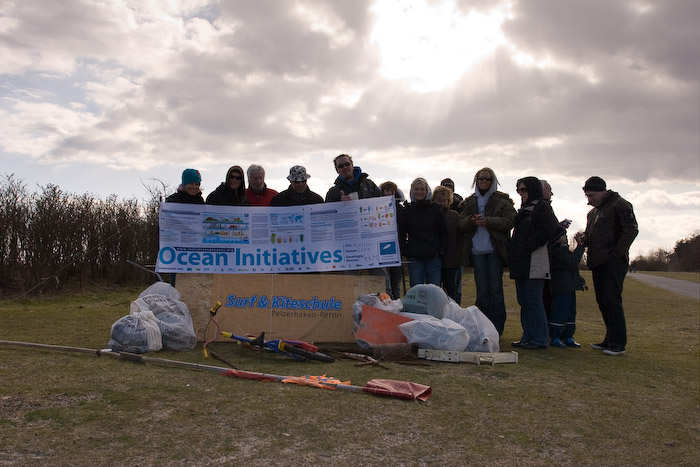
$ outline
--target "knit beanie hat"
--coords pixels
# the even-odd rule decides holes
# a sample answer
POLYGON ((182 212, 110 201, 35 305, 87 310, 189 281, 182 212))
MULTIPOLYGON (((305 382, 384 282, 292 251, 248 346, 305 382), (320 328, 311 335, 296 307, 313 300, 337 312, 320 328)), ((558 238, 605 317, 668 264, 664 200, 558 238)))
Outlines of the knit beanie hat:
POLYGON ((593 176, 588 179, 585 183, 584 188, 583 186, 583 191, 590 191, 594 192, 599 191, 606 191, 606 182, 601 178, 597 176, 593 176))
POLYGON ((182 174, 182 186, 192 183, 201 184, 201 176, 199 171, 195 169, 185 169, 182 174))

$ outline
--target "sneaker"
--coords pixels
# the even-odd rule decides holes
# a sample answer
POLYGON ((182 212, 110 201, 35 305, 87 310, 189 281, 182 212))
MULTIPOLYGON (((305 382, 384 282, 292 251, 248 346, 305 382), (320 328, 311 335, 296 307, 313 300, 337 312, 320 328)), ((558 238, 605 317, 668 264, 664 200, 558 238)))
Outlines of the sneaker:
POLYGON ((580 348, 582 346, 572 338, 570 337, 565 340, 565 345, 568 347, 576 348, 580 348))
POLYGON ((535 350, 546 349, 546 345, 539 345, 531 342, 527 342, 521 344, 520 348, 527 350, 535 350))
POLYGON ((608 348, 603 351, 604 354, 614 356, 621 355, 625 353, 625 351, 624 349, 620 349, 608 348))
POLYGON ((606 342, 602 342, 597 344, 593 343, 591 345, 592 348, 598 350, 604 350, 608 349, 609 346, 608 345, 606 342))
POLYGON ((558 338, 553 338, 550 345, 553 347, 563 348, 567 348, 567 345, 558 338))
POLYGON ((522 347, 522 346, 524 343, 520 341, 515 341, 510 343, 511 347, 522 347))

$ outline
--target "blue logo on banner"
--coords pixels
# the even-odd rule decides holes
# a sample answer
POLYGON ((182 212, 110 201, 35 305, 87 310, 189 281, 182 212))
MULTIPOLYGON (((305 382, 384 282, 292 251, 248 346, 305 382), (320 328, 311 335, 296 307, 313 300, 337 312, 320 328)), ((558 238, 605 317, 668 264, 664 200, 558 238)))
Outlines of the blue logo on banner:
POLYGON ((396 243, 394 242, 380 242, 379 245, 379 250, 381 255, 392 255, 396 254, 396 243))

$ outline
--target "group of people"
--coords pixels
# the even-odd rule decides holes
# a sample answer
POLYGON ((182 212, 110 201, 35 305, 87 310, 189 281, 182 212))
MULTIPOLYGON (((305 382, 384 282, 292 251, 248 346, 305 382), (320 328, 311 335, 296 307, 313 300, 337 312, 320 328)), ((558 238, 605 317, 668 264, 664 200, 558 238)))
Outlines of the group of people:
MULTIPOLYGON (((574 339, 576 308, 575 292, 585 288, 585 282, 578 273, 578 265, 586 248, 588 266, 592 273, 596 299, 606 327, 606 334, 602 341, 591 346, 612 356, 625 353, 626 325, 622 304, 622 289, 629 262, 629 249, 638 231, 632 205, 615 192, 608 189, 604 180, 596 176, 589 178, 583 187, 584 194, 593 208, 588 214, 586 230, 575 235, 576 249, 570 250, 566 233, 570 220, 559 222, 551 207, 552 189, 548 182, 532 176, 519 179, 515 185, 522 202, 518 210, 508 194, 497 190, 499 183, 494 171, 487 167, 477 170, 472 183, 473 193, 464 200, 454 192, 454 182, 447 177, 433 190, 424 178, 418 177, 411 183, 408 201, 395 183, 388 181, 378 186, 353 161, 351 155, 341 154, 332 160, 338 176, 324 198, 310 190, 306 182, 310 176, 302 165, 292 167, 287 178, 291 182, 287 189, 279 193, 265 185, 265 168, 254 164, 247 169, 248 187, 241 166, 231 166, 225 179, 204 201, 200 188, 201 176, 196 169, 185 169, 177 192, 167 197, 166 202, 194 203, 239 206, 288 206, 352 200, 392 195, 396 199, 400 253, 407 259, 410 285, 429 283, 443 287, 448 296, 461 305, 462 267, 473 267, 476 290, 475 305, 491 320, 499 334, 503 334, 506 318, 502 278, 506 265, 515 284, 517 300, 521 308, 522 337, 511 346, 530 350, 554 347, 581 347, 574 339)), ((404 268, 394 267, 387 270, 387 291, 394 299, 399 298, 404 268)))

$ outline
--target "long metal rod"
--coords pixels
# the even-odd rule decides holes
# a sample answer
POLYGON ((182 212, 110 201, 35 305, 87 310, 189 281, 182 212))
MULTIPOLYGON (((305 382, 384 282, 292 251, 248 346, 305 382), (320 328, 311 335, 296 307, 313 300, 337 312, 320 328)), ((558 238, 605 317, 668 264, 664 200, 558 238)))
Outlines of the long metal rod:
MULTIPOLYGON (((264 379, 281 382, 285 381, 307 383, 306 378, 294 376, 287 376, 231 369, 223 367, 152 357, 125 352, 114 352, 110 349, 99 350, 86 348, 16 341, 0 340, 0 345, 37 348, 48 350, 86 353, 140 363, 147 363, 216 372, 224 375, 247 379, 264 379)), ((406 392, 343 384, 329 383, 322 384, 331 388, 360 392, 364 392, 404 399, 417 399, 411 394, 406 392)), ((420 400, 425 400, 430 394, 430 387, 425 387, 426 397, 420 400)))

